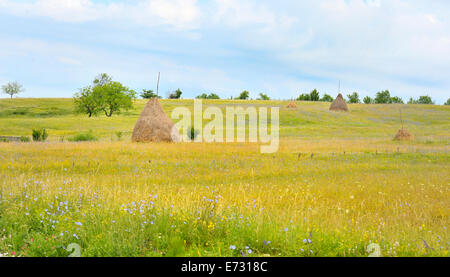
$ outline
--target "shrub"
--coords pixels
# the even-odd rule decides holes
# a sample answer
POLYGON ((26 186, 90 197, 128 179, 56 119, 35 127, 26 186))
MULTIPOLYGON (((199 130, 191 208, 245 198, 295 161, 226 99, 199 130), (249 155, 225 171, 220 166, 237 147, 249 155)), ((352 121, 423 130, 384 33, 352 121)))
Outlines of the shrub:
POLYGON ((30 142, 30 138, 26 136, 21 136, 20 139, 21 142, 30 142))
POLYGON ((404 104, 403 99, 399 97, 395 96, 393 97, 391 97, 391 103, 396 104, 404 104))
POLYGON ((310 101, 319 101, 320 97, 320 95, 318 91, 316 90, 318 89, 315 89, 311 91, 310 94, 310 101))
POLYGON ((412 98, 409 99, 408 104, 434 104, 434 102, 431 97, 427 96, 420 96, 419 99, 416 100, 412 98))
POLYGON ((208 95, 205 93, 202 94, 197 96, 196 98, 199 99, 220 99, 220 98, 217 94, 213 93, 211 93, 208 95))
POLYGON ((170 94, 168 98, 171 99, 180 99, 181 95, 182 95, 182 91, 179 89, 177 89, 177 90, 170 94))
POLYGON ((157 95, 157 94, 152 91, 154 90, 149 90, 143 89, 141 94, 140 95, 143 99, 160 98, 161 98, 161 97, 157 95))
POLYGON ((370 104, 374 103, 374 101, 371 97, 367 96, 365 98, 364 96, 363 102, 366 104, 370 104))
POLYGON ((198 133, 198 130, 194 129, 194 127, 190 127, 189 129, 188 127, 187 134, 188 138, 192 140, 193 140, 197 137, 198 133))
POLYGON ((352 94, 347 95, 348 100, 350 100, 347 102, 352 103, 360 103, 360 101, 359 96, 357 92, 353 92, 352 94))
POLYGON ((320 100, 320 101, 325 102, 333 102, 334 99, 328 94, 324 94, 324 95, 320 100))
POLYGON ((246 100, 250 97, 249 96, 250 92, 246 90, 245 90, 239 95, 239 97, 235 99, 246 100))
POLYGON ((300 95, 296 100, 299 101, 320 101, 320 93, 316 90, 318 89, 313 89, 309 94, 305 94, 305 93, 300 95))
POLYGON ((302 94, 295 100, 302 101, 310 101, 310 95, 308 94, 302 94))
POLYGON ((270 97, 263 93, 258 94, 261 96, 257 99, 260 100, 270 100, 270 97))
POLYGON ((450 105, 450 97, 445 103, 444 105, 450 105))
POLYGON ((385 91, 377 92, 375 99, 374 98, 374 102, 377 104, 390 104, 391 102, 391 98, 389 90, 383 90, 385 91))
POLYGON ((89 141, 95 141, 99 140, 93 135, 92 130, 87 131, 89 132, 79 133, 74 136, 70 138, 68 138, 68 141, 74 142, 89 141))
POLYGON ((32 131, 32 135, 33 141, 45 141, 47 139, 48 135, 48 134, 45 128, 41 129, 33 129, 32 131))
POLYGON ((123 132, 122 131, 118 131, 115 133, 118 141, 121 141, 123 134, 123 132))

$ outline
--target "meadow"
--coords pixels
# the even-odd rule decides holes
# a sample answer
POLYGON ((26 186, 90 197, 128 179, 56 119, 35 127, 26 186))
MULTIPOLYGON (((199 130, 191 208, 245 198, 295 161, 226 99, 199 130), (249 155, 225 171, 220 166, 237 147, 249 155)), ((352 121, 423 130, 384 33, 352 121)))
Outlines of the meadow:
MULTIPOLYGON (((50 134, 47 142, 0 142, 0 256, 69 256, 68 245, 76 242, 81 248, 81 256, 361 256, 368 256, 367 245, 377 243, 382 256, 449 256, 450 236, 450 108, 446 106, 422 105, 378 105, 350 104, 348 113, 328 112, 329 103, 297 102, 298 109, 286 109, 287 101, 258 101, 206 100, 204 106, 215 105, 223 108, 228 105, 264 105, 280 107, 280 147, 277 153, 261 155, 258 143, 131 143, 130 138, 134 125, 146 101, 137 99, 132 110, 109 118, 102 116, 91 118, 73 113, 72 99, 0 99, 0 136, 30 136, 32 128, 46 128, 50 134), (399 112, 400 107, 405 127, 416 137, 414 141, 394 141, 393 137, 401 126, 399 112), (67 138, 90 130, 99 140, 94 142, 70 142, 67 138)), ((160 100, 167 115, 177 106, 192 106, 193 100, 160 100)))

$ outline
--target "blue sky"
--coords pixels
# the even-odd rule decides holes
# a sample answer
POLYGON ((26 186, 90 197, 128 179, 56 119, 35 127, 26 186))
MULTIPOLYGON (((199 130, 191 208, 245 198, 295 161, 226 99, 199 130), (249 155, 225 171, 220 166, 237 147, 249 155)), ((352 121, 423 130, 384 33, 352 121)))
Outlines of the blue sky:
POLYGON ((249 90, 254 99, 261 91, 276 99, 289 99, 316 88, 322 93, 336 95, 340 79, 344 95, 357 90, 361 96, 374 95, 378 90, 388 89, 405 100, 411 96, 430 95, 439 104, 449 99, 450 77, 450 3, 446 0, 321 0, 311 1, 289 0, 270 1, 256 0, 127 0, 123 1, 103 0, 0 0, 0 85, 17 79, 27 89, 20 97, 70 97, 80 88, 89 84, 97 74, 105 72, 134 90, 156 89, 157 73, 161 72, 160 94, 179 88, 183 90, 183 98, 192 98, 199 94, 214 92, 223 97, 237 96, 244 89, 249 90))

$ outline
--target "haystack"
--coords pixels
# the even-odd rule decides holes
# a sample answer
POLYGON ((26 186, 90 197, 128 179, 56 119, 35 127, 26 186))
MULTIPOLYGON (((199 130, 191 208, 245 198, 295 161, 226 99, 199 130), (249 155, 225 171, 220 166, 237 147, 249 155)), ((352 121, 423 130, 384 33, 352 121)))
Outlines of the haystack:
POLYGON ((402 128, 401 130, 400 128, 396 135, 394 139, 395 140, 413 140, 414 138, 414 136, 409 132, 405 129, 402 128))
POLYGON ((297 106, 295 102, 291 101, 286 107, 287 108, 297 108, 297 106))
POLYGON ((154 98, 149 100, 145 107, 141 113, 139 118, 134 128, 132 136, 132 142, 159 142, 163 141, 170 142, 177 142, 181 140, 178 131, 172 122, 165 113, 157 98, 154 98))
POLYGON ((329 110, 334 111, 348 111, 348 108, 346 103, 342 95, 342 94, 339 93, 335 100, 334 100, 330 106, 329 110))

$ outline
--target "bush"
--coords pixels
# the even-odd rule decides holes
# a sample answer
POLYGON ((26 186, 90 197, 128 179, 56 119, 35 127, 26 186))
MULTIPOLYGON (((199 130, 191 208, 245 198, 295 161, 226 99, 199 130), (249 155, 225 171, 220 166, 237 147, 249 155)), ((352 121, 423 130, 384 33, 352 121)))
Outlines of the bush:
POLYGON ((310 95, 308 94, 302 94, 295 100, 300 101, 310 101, 310 95))
POLYGON ((182 91, 179 89, 177 89, 177 90, 170 94, 168 98, 171 99, 180 99, 181 95, 182 95, 182 91))
POLYGON ((316 90, 318 89, 315 89, 311 91, 310 94, 310 100, 313 101, 319 101, 320 97, 320 93, 316 90))
POLYGON ((374 102, 377 104, 390 104, 391 102, 391 98, 389 90, 383 90, 385 91, 377 92, 375 99, 374 98, 374 102))
POLYGON ((367 96, 365 98, 364 96, 363 102, 366 104, 370 104, 374 103, 374 101, 371 97, 367 96))
POLYGON ((45 128, 41 129, 33 129, 32 131, 32 135, 33 141, 45 141, 47 139, 48 135, 48 134, 45 128))
POLYGON ((20 139, 21 142, 30 142, 30 138, 26 136, 21 136, 20 139))
POLYGON ((270 100, 270 97, 263 93, 258 94, 261 96, 257 99, 260 100, 270 100))
POLYGON ((245 90, 239 95, 239 97, 235 99, 246 100, 250 97, 249 96, 250 92, 246 90, 245 90))
POLYGON ((89 132, 79 133, 74 136, 70 138, 68 138, 68 141, 73 142, 90 141, 95 141, 99 140, 93 135, 92 130, 87 131, 89 132))
POLYGON ((324 95, 320 100, 320 101, 325 102, 333 102, 334 99, 328 94, 324 94, 324 95))
POLYGON ((450 97, 445 103, 444 105, 450 105, 450 97))
POLYGON ((211 93, 208 95, 205 93, 202 94, 197 96, 196 98, 199 99, 220 99, 220 98, 217 94, 213 93, 211 93))
POLYGON ((187 135, 189 139, 194 140, 197 136, 198 135, 198 131, 193 128, 195 127, 190 127, 192 128, 188 128, 187 135))
POLYGON ((157 94, 152 91, 154 90, 149 90, 143 89, 141 94, 140 95, 143 99, 160 98, 161 98, 161 97, 157 95, 157 94))
POLYGON ((357 92, 353 92, 352 94, 347 95, 348 100, 350 100, 347 102, 352 103, 360 103, 360 101, 359 96, 357 92))
POLYGON ((408 104, 434 104, 434 102, 431 97, 427 96, 420 96, 419 99, 416 100, 412 98, 409 99, 408 104))
POLYGON ((320 101, 320 93, 316 90, 318 89, 313 89, 309 94, 305 94, 305 93, 300 95, 296 100, 299 101, 320 101))
POLYGON ((393 97, 391 97, 391 103, 396 104, 404 104, 403 99, 399 97, 395 96, 393 97))
POLYGON ((121 131, 117 131, 116 134, 117 140, 120 141, 121 141, 123 134, 123 132, 121 131))

